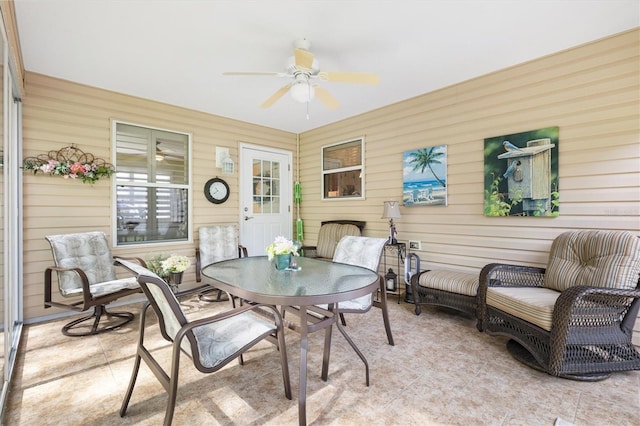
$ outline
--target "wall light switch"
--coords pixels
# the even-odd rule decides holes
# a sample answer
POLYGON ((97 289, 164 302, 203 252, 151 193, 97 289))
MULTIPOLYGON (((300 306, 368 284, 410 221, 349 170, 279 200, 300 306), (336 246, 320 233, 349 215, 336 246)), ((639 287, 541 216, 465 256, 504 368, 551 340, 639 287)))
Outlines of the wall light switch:
POLYGON ((409 244, 409 249, 416 250, 421 250, 421 241, 411 241, 410 239, 409 244))

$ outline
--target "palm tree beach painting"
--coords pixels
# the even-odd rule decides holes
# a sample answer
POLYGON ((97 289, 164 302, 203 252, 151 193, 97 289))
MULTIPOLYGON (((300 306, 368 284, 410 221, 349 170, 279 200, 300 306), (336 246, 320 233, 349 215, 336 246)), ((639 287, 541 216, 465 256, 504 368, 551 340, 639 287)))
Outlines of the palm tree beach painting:
POLYGON ((447 145, 440 145, 409 151, 403 152, 403 205, 408 207, 413 206, 426 206, 447 205, 447 184, 446 180, 447 174, 447 145))

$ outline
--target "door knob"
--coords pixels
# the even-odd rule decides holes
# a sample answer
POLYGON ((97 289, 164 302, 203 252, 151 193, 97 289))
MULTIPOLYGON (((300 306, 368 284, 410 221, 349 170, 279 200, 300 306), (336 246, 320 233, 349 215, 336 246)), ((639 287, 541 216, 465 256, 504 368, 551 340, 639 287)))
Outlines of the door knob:
POLYGON ((246 216, 245 215, 244 220, 247 221, 254 218, 255 217, 250 217, 246 216))

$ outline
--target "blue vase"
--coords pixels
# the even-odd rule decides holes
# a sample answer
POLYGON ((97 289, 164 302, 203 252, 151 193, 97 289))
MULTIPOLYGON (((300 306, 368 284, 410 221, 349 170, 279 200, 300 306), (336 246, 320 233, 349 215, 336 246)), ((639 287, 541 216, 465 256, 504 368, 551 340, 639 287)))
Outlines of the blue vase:
POLYGON ((277 270, 283 270, 289 268, 291 260, 291 254, 282 254, 278 255, 275 255, 274 259, 275 261, 275 266, 277 270))

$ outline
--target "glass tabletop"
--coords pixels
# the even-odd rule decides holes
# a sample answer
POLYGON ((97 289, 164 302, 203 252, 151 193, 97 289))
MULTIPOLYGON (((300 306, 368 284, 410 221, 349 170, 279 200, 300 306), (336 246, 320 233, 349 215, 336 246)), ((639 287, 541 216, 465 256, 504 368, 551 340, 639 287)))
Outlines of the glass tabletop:
POLYGON ((260 303, 291 305, 309 305, 323 303, 333 303, 351 299, 371 293, 377 287, 379 278, 377 273, 368 269, 356 266, 302 257, 295 258, 300 271, 276 270, 274 264, 264 256, 260 257, 248 257, 223 261, 209 265, 202 269, 203 276, 215 281, 212 285, 236 295, 260 303))

